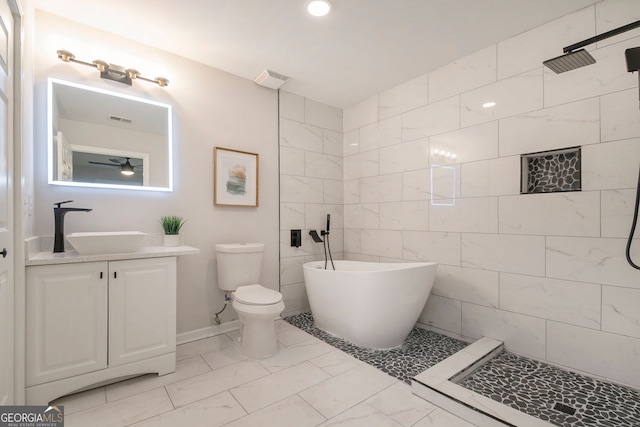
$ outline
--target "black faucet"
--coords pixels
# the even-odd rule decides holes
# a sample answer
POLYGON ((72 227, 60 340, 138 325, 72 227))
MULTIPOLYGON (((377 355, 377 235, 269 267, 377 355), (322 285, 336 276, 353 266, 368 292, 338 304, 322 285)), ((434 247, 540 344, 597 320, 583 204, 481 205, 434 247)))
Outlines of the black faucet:
POLYGON ((64 217, 67 212, 76 211, 89 212, 93 209, 83 208, 76 208, 70 207, 66 208, 62 208, 61 205, 67 203, 73 202, 73 200, 55 203, 54 212, 55 229, 54 234, 54 246, 53 253, 65 252, 64 243, 64 217))

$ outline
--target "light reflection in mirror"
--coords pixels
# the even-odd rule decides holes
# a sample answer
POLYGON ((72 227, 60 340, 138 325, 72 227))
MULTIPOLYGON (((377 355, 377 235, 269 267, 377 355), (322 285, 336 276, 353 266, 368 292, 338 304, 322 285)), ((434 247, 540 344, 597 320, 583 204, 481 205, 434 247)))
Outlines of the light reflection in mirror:
POLYGON ((58 185, 162 191, 172 191, 173 184, 172 157, 172 113, 170 105, 109 91, 49 78, 48 85, 48 164, 49 170, 48 183, 58 185), (134 174, 125 175, 127 171, 134 174))

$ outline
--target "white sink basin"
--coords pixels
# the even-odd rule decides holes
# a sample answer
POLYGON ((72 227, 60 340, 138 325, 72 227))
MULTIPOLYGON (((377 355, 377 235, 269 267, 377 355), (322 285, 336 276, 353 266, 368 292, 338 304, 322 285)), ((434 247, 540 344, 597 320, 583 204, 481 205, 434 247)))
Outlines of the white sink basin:
POLYGON ((120 232, 89 232, 69 233, 66 237, 69 242, 80 255, 90 255, 135 252, 146 235, 145 233, 134 231, 122 231, 120 232))

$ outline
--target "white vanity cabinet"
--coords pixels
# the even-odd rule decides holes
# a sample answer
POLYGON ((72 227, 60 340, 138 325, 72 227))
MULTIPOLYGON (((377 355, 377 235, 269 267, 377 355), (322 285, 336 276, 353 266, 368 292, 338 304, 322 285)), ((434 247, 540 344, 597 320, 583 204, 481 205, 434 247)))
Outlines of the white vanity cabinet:
POLYGON ((107 368, 108 301, 107 262, 95 262, 60 266, 40 266, 27 268, 27 281, 26 297, 27 306, 26 325, 27 387, 107 368))
POLYGON ((43 405, 58 397, 95 385, 135 375, 150 373, 166 374, 175 371, 176 331, 176 256, 168 257, 28 266, 26 270, 26 353, 27 404, 43 405))
POLYGON ((119 366, 176 351, 176 258, 156 258, 154 259, 115 261, 109 263, 109 366, 119 366))

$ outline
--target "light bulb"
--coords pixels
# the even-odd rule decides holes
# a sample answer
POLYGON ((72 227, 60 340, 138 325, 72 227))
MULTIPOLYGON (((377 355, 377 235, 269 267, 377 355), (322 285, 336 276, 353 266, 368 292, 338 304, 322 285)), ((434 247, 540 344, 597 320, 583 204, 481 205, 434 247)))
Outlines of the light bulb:
POLYGON ((307 12, 313 16, 319 17, 327 15, 331 10, 331 3, 326 0, 313 0, 308 2, 306 6, 307 12))

